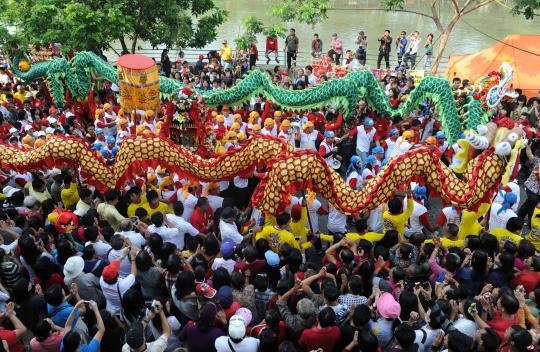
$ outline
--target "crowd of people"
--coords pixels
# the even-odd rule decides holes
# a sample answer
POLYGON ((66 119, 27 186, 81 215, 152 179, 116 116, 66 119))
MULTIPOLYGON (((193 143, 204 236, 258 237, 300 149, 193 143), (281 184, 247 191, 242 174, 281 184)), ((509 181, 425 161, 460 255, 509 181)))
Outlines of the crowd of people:
MULTIPOLYGON (((540 307, 540 259, 536 254, 540 244, 540 191, 538 174, 540 147, 536 141, 540 94, 534 98, 519 97, 501 104, 493 116, 494 122, 521 125, 531 141, 520 161, 524 182, 513 180, 499 190, 492 203, 484 204, 478 209, 461 209, 446 205, 436 212, 438 201, 425 185, 416 183, 397 189, 393 198, 373 210, 347 216, 309 189, 299 189, 290 199, 284 212, 266 215, 250 205, 251 194, 265 173, 264 168, 217 183, 182 178, 160 166, 133 177, 123 188, 101 191, 94 188, 77 168, 55 169, 31 173, 4 170, 0 176, 2 208, 0 214, 0 351, 157 351, 224 352, 363 351, 531 351, 538 348, 538 314, 540 307)), ((404 119, 379 115, 361 100, 346 121, 340 111, 331 107, 301 111, 287 111, 258 95, 242 106, 222 106, 204 111, 208 132, 215 145, 209 156, 241 148, 245 141, 259 134, 282 138, 296 148, 316 150, 340 173, 351 188, 360 189, 379 173, 386 160, 425 144, 448 165, 453 165, 459 146, 447 143, 433 102, 428 99, 404 119)), ((124 139, 162 131, 169 109, 127 113, 118 104, 118 88, 114 85, 93 86, 87 103, 72 100, 63 108, 54 106, 43 81, 26 86, 6 67, 0 67, 0 137, 5 144, 28 150, 42 147, 53 134, 83 138, 110 164, 124 139)), ((240 77, 228 50, 221 53, 212 52, 192 64, 180 58, 173 63, 164 52, 161 69, 183 82, 201 90, 229 88, 240 77)), ((402 70, 380 78, 393 107, 399 107, 415 84, 402 70)), ((296 75, 276 71, 272 79, 286 88, 302 89, 316 84, 309 66, 296 75)), ((337 34, 332 41, 333 58, 339 57, 337 34)), ((394 45, 389 33, 379 39, 381 45, 394 45)), ((401 59, 414 65, 415 58, 405 50, 401 59)), ((455 90, 470 84, 457 78, 452 83, 455 90)), ((316 42, 313 53, 322 52, 322 42, 316 42)), ((367 46, 367 39, 361 34, 358 45, 367 46)), ((299 44, 289 37, 287 50, 299 44)))
MULTIPOLYGON (((258 67, 259 58, 262 64, 270 65, 272 58, 276 64, 280 64, 280 46, 283 46, 283 56, 287 70, 297 68, 297 58, 300 52, 300 41, 296 34, 296 30, 292 27, 280 45, 280 38, 274 35, 266 36, 264 51, 264 60, 259 55, 259 49, 256 41, 250 44, 249 50, 238 49, 234 50, 227 40, 223 40, 221 50, 212 52, 208 58, 211 65, 214 58, 220 63, 225 70, 229 69, 237 73, 242 73, 258 67)), ((409 36, 406 31, 402 31, 394 41, 389 30, 385 30, 381 37, 376 39, 378 44, 376 66, 380 70, 383 59, 386 69, 404 70, 421 69, 426 70, 431 68, 434 51, 434 34, 428 33, 423 41, 419 32, 414 30, 409 36), (390 63, 394 61, 389 58, 393 49, 396 54, 396 65, 392 68, 390 63)), ((313 60, 319 60, 328 56, 335 65, 341 65, 353 69, 366 68, 367 60, 368 38, 364 32, 360 31, 355 41, 356 48, 345 50, 343 41, 336 33, 332 33, 328 48, 316 32, 307 51, 313 60)), ((160 62, 163 66, 163 73, 167 76, 171 75, 173 63, 168 56, 168 50, 164 49, 160 62)), ((177 63, 183 61, 184 52, 180 51, 177 63)), ((200 55, 199 60, 203 60, 204 56, 200 55)))

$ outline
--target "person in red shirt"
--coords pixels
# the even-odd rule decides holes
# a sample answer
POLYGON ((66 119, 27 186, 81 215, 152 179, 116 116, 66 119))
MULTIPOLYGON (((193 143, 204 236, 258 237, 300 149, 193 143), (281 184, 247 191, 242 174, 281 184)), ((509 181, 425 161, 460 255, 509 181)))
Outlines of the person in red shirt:
POLYGON ((205 197, 200 197, 197 202, 196 207, 191 217, 190 222, 200 233, 207 234, 210 232, 213 226, 213 213, 209 205, 208 199, 205 197))
POLYGON ((252 42, 250 46, 250 56, 249 54, 250 69, 254 69, 255 66, 258 59, 258 50, 256 44, 256 42, 252 42))
POLYGON ((279 65, 278 54, 278 41, 276 36, 272 35, 268 36, 267 35, 266 41, 265 56, 267 60, 267 66, 270 62, 269 53, 273 52, 275 56, 275 60, 279 65))
POLYGON ((537 285, 540 281, 540 258, 536 256, 531 256, 525 260, 525 270, 521 271, 515 278, 513 283, 513 287, 518 287, 516 286, 522 285, 527 295, 531 292, 534 291, 537 285))
POLYGON ((9 351, 21 352, 25 351, 25 347, 21 340, 27 334, 27 329, 23 323, 14 315, 14 302, 7 303, 6 309, 4 315, 6 319, 10 321, 14 328, 14 330, 9 330, 3 327, 0 328, 0 338, 6 342, 9 347, 9 351))
MULTIPOLYGON (((497 309, 494 314, 493 319, 486 322, 478 315, 478 311, 476 309, 472 310, 472 315, 476 323, 480 329, 485 328, 490 328, 494 329, 502 340, 502 344, 506 343, 505 331, 513 325, 519 325, 518 310, 524 308, 520 308, 520 303, 516 297, 510 293, 503 293, 497 302, 497 309)), ((524 297, 522 294, 523 303, 524 305, 524 297)))
POLYGON ((318 326, 304 330, 301 335, 298 344, 306 351, 321 350, 324 352, 331 352, 336 344, 340 339, 341 335, 340 329, 335 325, 336 315, 333 309, 328 306, 320 311, 318 318, 318 326))

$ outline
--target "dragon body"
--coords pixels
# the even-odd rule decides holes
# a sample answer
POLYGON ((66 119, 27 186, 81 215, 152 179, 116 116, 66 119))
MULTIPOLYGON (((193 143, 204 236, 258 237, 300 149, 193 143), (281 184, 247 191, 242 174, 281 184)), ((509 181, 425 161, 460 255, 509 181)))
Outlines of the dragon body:
MULTIPOLYGON (((274 84, 266 73, 258 70, 253 70, 234 86, 224 90, 201 93, 207 106, 230 105, 247 101, 255 94, 264 95, 282 107, 301 110, 333 104, 337 108, 343 108, 347 118, 360 99, 364 99, 378 112, 389 117, 406 116, 428 97, 435 102, 438 118, 446 132, 450 143, 455 142, 463 129, 473 130, 479 125, 488 121, 487 109, 470 97, 465 107, 467 111, 463 121, 456 106, 456 102, 449 82, 445 79, 437 77, 425 77, 409 95, 400 108, 394 109, 376 77, 369 70, 353 71, 341 78, 332 79, 308 89, 294 91, 284 89, 274 84)), ((27 82, 42 77, 48 78, 54 103, 61 106, 65 103, 64 82, 74 97, 87 98, 91 85, 91 72, 97 72, 113 83, 117 83, 118 79, 115 67, 90 52, 79 52, 69 61, 63 58, 57 58, 32 64, 27 71, 19 70, 22 57, 15 57, 12 64, 14 73, 27 82)), ((160 76, 160 94, 162 98, 169 98, 184 86, 176 80, 160 76)))
POLYGON ((470 160, 461 180, 445 165, 429 147, 421 147, 389 160, 380 173, 366 184, 363 190, 358 191, 349 187, 338 173, 331 169, 320 155, 311 151, 296 151, 282 139, 265 136, 257 136, 247 141, 241 148, 216 158, 205 159, 183 147, 176 145, 169 140, 153 136, 127 139, 122 143, 114 164, 110 166, 82 140, 58 136, 54 136, 37 149, 24 150, 0 144, 0 165, 2 169, 26 172, 47 168, 68 166, 79 169, 90 184, 102 189, 121 187, 134 176, 149 167, 161 166, 184 177, 210 181, 230 180, 237 175, 249 175, 255 166, 266 166, 269 170, 253 195, 252 203, 262 211, 277 214, 287 203, 288 195, 298 187, 309 188, 319 193, 341 212, 349 214, 372 209, 384 203, 400 185, 406 184, 413 180, 424 180, 428 186, 438 192, 443 200, 456 206, 466 208, 474 207, 491 195, 497 189, 503 177, 514 164, 506 161, 506 156, 512 152, 516 155, 522 145, 511 130, 499 129, 496 140, 499 145, 492 145, 470 160))

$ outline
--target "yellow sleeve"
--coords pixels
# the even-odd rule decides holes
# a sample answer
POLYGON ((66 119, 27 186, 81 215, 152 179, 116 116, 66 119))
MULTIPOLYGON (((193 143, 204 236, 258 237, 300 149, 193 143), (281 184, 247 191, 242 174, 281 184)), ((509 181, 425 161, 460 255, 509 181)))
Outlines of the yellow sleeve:
POLYGON ((293 234, 287 231, 285 231, 285 241, 283 242, 287 243, 293 247, 293 248, 300 249, 300 247, 298 241, 295 239, 293 234))
POLYGON ((362 238, 358 233, 347 233, 346 232, 345 237, 348 239, 352 241, 356 241, 362 238))
POLYGON ((441 238, 441 243, 442 243, 444 247, 448 248, 453 247, 464 247, 464 240, 458 240, 454 241, 447 238, 441 238))
POLYGON ((166 214, 170 214, 172 213, 172 209, 166 204, 162 202, 160 202, 160 207, 162 212, 166 214))
POLYGON ((372 243, 377 242, 383 239, 384 235, 383 233, 369 232, 360 237, 362 238, 360 239, 365 239, 372 243))
POLYGON ((537 217, 537 215, 540 215, 540 208, 536 207, 531 218, 531 227, 540 227, 540 217, 537 217))
POLYGON ((319 238, 324 241, 332 243, 334 239, 335 238, 331 235, 325 234, 319 234, 319 238))
POLYGON ((265 220, 264 225, 267 226, 276 226, 277 224, 276 217, 273 215, 269 214, 265 214, 265 220))
POLYGON ((308 214, 307 209, 306 207, 302 207, 301 216, 299 223, 300 223, 305 227, 308 221, 308 214))
POLYGON ((77 202, 73 203, 76 198, 78 202, 78 195, 77 184, 73 182, 72 182, 68 188, 64 188, 61 192, 61 200, 65 207, 68 207, 77 202))
POLYGON ((258 240, 262 238, 266 239, 268 235, 268 226, 264 226, 261 230, 260 232, 256 233, 256 240, 258 240))
POLYGON ((434 243, 433 240, 434 239, 428 239, 424 241, 425 245, 427 243, 434 243))
POLYGON ((478 219, 482 216, 486 214, 489 209, 491 205, 490 203, 482 203, 479 207, 477 214, 478 213, 477 219, 478 219))
POLYGON ((407 198, 407 208, 405 212, 402 215, 407 219, 411 216, 414 208, 414 203, 413 198, 412 196, 407 198))

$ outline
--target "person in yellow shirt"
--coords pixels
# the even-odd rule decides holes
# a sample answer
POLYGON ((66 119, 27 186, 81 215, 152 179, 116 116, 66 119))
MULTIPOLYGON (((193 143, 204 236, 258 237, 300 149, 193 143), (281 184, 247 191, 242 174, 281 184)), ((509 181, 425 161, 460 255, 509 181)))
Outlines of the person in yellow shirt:
POLYGON ((531 230, 527 238, 534 245, 536 249, 536 251, 540 251, 540 202, 536 207, 531 218, 531 230))
POLYGON ((403 207, 403 203, 402 199, 397 197, 393 199, 388 202, 388 209, 384 211, 383 215, 383 219, 384 233, 391 229, 397 230, 399 234, 404 235, 405 229, 405 225, 412 213, 414 207, 412 194, 410 190, 407 193, 407 208, 404 212, 403 207))
POLYGON ((25 88, 25 86, 21 84, 17 86, 17 92, 13 94, 13 96, 14 98, 19 100, 22 104, 26 99, 26 95, 28 92, 25 88))
POLYGON ((146 195, 148 202, 142 206, 148 213, 150 217, 155 213, 160 212, 164 214, 171 214, 172 210, 168 204, 159 201, 159 197, 158 193, 154 190, 149 190, 146 195))
POLYGON ((524 239, 520 235, 523 225, 523 220, 518 217, 513 217, 508 219, 507 223, 506 228, 494 228, 489 232, 496 237, 498 241, 509 240, 513 242, 517 245, 524 239))
POLYGON ((459 227, 458 239, 463 240, 470 235, 474 235, 478 236, 482 232, 483 228, 479 221, 478 221, 480 217, 484 216, 489 209, 491 205, 490 203, 482 203, 479 207, 477 211, 469 210, 463 210, 462 215, 461 223, 459 227))
POLYGON ((306 226, 308 222, 307 207, 305 207, 305 202, 303 199, 303 205, 296 204, 292 207, 291 212, 291 219, 290 228, 292 233, 302 248, 308 244, 308 237, 309 231, 306 226))
POLYGON ((268 225, 264 226, 259 232, 255 227, 256 237, 256 241, 262 238, 267 240, 269 244, 271 250, 278 253, 281 245, 286 243, 295 248, 300 249, 300 247, 294 236, 291 232, 286 229, 291 219, 290 215, 287 213, 282 213, 276 217, 277 225, 273 226, 268 225))
POLYGON ((74 182, 71 175, 66 175, 64 178, 64 187, 61 191, 61 200, 65 208, 73 210, 80 199, 76 181, 74 182))
MULTIPOLYGON (((458 235, 459 231, 459 225, 452 223, 450 223, 445 226, 444 233, 445 231, 445 236, 440 238, 440 242, 444 248, 456 247, 465 247, 465 239, 459 239, 458 235)), ((433 238, 428 240, 424 241, 424 243, 434 243, 433 238)))
POLYGON ((112 228, 116 231, 120 231, 120 223, 126 218, 120 214, 116 208, 116 204, 118 203, 118 194, 115 190, 110 190, 106 192, 105 197, 106 202, 98 204, 96 209, 98 213, 103 219, 107 221, 112 228))
POLYGON ((227 40, 223 40, 222 45, 220 52, 223 68, 224 69, 230 68, 232 64, 232 48, 228 45, 227 40))
POLYGON ((141 188, 137 186, 132 188, 127 191, 126 196, 128 199, 130 203, 128 207, 127 212, 128 217, 132 217, 135 216, 135 213, 138 208, 142 208, 147 202, 146 195, 142 194, 141 188))

